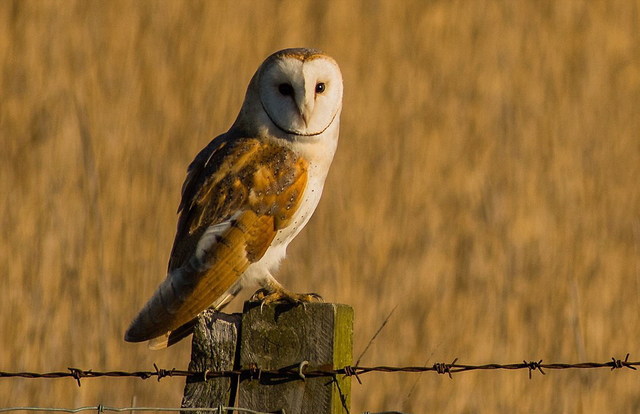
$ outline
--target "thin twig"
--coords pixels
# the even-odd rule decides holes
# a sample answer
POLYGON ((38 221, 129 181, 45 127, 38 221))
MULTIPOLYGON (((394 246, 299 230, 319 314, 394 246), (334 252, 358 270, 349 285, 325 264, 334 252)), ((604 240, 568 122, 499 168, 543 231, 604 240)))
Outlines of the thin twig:
POLYGON ((358 366, 362 358, 368 350, 372 344, 373 342, 380 333, 384 327, 385 327, 393 313, 394 313, 398 306, 397 304, 390 312, 381 325, 372 337, 367 345, 358 358, 355 365, 358 366))

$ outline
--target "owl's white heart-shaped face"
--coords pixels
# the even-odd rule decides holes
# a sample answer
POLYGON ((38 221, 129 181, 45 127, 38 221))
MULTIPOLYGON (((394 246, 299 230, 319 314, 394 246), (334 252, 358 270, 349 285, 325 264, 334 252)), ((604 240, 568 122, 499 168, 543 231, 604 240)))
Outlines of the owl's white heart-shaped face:
POLYGON ((258 84, 260 101, 266 113, 275 126, 286 133, 303 136, 313 136, 321 134, 334 122, 341 108, 343 90, 342 77, 339 67, 333 59, 319 52, 315 53, 307 51, 306 55, 293 50, 289 53, 285 52, 273 56, 265 62, 259 74, 258 84))

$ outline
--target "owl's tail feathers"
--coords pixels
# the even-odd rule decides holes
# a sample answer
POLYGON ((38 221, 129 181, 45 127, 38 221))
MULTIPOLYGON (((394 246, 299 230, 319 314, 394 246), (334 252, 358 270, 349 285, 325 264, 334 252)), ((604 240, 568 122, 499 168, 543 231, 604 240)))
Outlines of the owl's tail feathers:
POLYGON ((193 332, 194 327, 198 320, 198 318, 195 318, 190 321, 182 325, 176 329, 168 332, 158 337, 151 339, 148 344, 148 348, 152 350, 160 350, 168 347, 178 342, 188 336, 193 332))
MULTIPOLYGON (((185 277, 185 268, 180 268, 170 274, 158 288, 153 296, 132 322, 125 335, 125 340, 129 342, 141 342, 149 339, 149 348, 153 350, 162 349, 174 344, 192 333, 197 319, 198 310, 184 310, 185 303, 191 296, 195 290, 196 284, 193 277, 185 277)), ((218 311, 225 307, 239 292, 242 287, 241 281, 237 280, 226 292, 217 293, 227 285, 214 285, 209 294, 217 298, 210 306, 218 311)))
POLYGON ((171 331, 189 323, 196 315, 186 315, 181 309, 195 288, 198 280, 191 272, 187 272, 183 267, 169 274, 158 288, 152 297, 134 319, 125 334, 125 341, 132 342, 141 342, 165 335, 171 331))
POLYGON ((250 264, 250 258, 254 261, 259 260, 275 237, 276 229, 273 216, 267 215, 258 216, 253 210, 247 210, 237 217, 232 225, 214 228, 203 236, 196 247, 196 252, 182 267, 172 270, 131 324, 125 335, 125 340, 129 342, 139 342, 165 335, 189 322, 205 309, 222 297, 226 297, 225 293, 232 289, 250 264), (251 250, 252 254, 248 256, 247 249, 251 250))
MULTIPOLYGON (((163 335, 149 340, 148 347, 152 350, 158 350, 166 348, 173 345, 193 333, 194 327, 198 321, 198 318, 196 317, 174 330, 167 332, 163 335)), ((241 289, 241 283, 235 283, 226 293, 213 303, 210 309, 217 311, 221 310, 238 294, 241 289)))

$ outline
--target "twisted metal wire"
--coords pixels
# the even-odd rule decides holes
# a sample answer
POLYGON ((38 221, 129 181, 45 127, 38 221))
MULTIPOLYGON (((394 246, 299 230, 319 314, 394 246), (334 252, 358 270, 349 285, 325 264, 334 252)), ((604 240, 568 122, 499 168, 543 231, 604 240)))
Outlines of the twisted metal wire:
POLYGON ((257 379, 265 375, 276 378, 292 380, 319 377, 331 377, 339 375, 354 377, 361 383, 361 376, 372 372, 389 373, 411 373, 434 372, 438 374, 447 375, 452 378, 452 374, 483 370, 527 370, 530 379, 533 372, 539 372, 544 375, 546 370, 609 368, 614 371, 623 368, 634 370, 640 365, 640 361, 629 361, 629 353, 622 359, 613 358, 605 362, 545 363, 541 360, 531 361, 524 360, 519 363, 502 364, 494 363, 478 365, 459 364, 457 358, 450 363, 439 362, 429 366, 348 366, 338 369, 325 369, 310 367, 308 361, 303 361, 299 365, 273 370, 262 370, 257 367, 239 370, 214 371, 210 370, 200 371, 192 371, 160 368, 154 363, 154 371, 99 371, 70 368, 66 371, 46 372, 8 372, 0 371, 0 378, 26 378, 31 379, 74 378, 80 387, 82 379, 105 377, 136 377, 144 380, 154 377, 159 381, 166 377, 190 377, 191 379, 204 381, 222 377, 239 377, 243 379, 257 379))
POLYGON ((198 411, 213 412, 220 414, 227 412, 237 412, 253 414, 274 414, 237 407, 228 407, 220 406, 213 408, 208 407, 204 408, 172 408, 150 407, 129 407, 121 408, 98 405, 96 406, 89 406, 70 409, 65 408, 43 407, 16 407, 0 408, 0 412, 21 411, 37 411, 54 412, 75 413, 87 411, 97 411, 97 413, 110 412, 155 411, 172 412, 194 412, 198 411))

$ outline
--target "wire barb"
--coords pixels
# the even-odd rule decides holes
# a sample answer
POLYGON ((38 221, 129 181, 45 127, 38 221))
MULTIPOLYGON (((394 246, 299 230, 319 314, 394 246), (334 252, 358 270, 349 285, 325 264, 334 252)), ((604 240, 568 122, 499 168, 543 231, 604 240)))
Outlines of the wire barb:
POLYGON ((624 360, 616 359, 615 360, 615 357, 610 358, 612 359, 612 365, 611 369, 612 371, 615 369, 622 368, 626 368, 624 367, 634 370, 636 370, 636 368, 628 362, 629 354, 630 353, 627 353, 624 360))
POLYGON ((255 379, 259 381, 261 378, 262 370, 255 363, 251 363, 249 366, 248 371, 249 377, 252 381, 253 380, 255 379))
POLYGON ((156 371, 155 374, 157 378, 158 383, 162 378, 166 377, 170 377, 174 376, 175 368, 170 369, 172 370, 168 370, 161 368, 159 368, 154 362, 153 365, 156 371))
POLYGON ((541 366, 542 362, 542 360, 537 361, 529 361, 523 360, 523 362, 528 369, 528 375, 530 380, 532 377, 532 371, 539 371, 542 375, 546 375, 541 366))
POLYGON ((362 382, 358 374, 358 372, 351 366, 349 365, 344 367, 344 374, 346 377, 353 376, 354 376, 360 385, 362 385, 362 382))
MULTIPOLYGON (((83 375, 83 371, 79 369, 69 367, 68 370, 70 371, 71 375, 77 382, 78 387, 81 387, 81 378, 83 375)), ((90 370, 86 372, 89 372, 90 374, 91 370, 90 370)))
POLYGON ((454 367, 458 359, 459 358, 455 358, 450 364, 442 363, 435 363, 433 366, 433 370, 439 374, 448 374, 449 378, 452 379, 452 370, 451 372, 452 367, 454 367))

